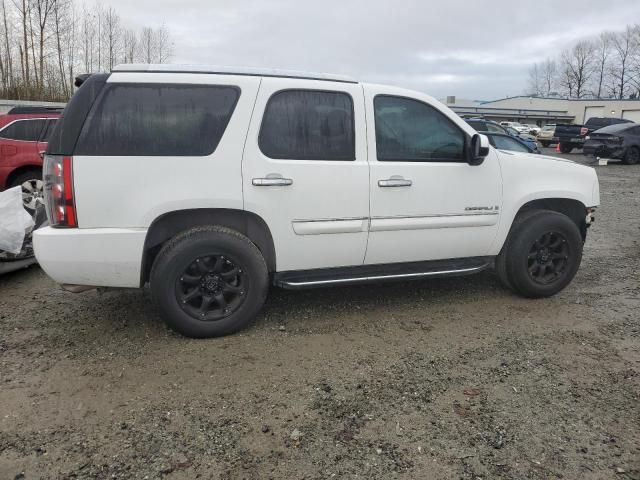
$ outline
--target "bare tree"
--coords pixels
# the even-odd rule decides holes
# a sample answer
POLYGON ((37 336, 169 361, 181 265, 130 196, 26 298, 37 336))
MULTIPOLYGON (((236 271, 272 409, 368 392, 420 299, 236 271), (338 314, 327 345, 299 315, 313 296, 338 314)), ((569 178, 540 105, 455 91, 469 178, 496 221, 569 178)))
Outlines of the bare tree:
POLYGON ((104 35, 106 47, 108 55, 108 70, 111 70, 115 66, 119 48, 120 46, 120 35, 121 31, 120 22, 120 18, 113 7, 109 7, 105 12, 104 17, 104 35))
POLYGON ((144 27, 141 32, 140 43, 141 41, 142 57, 142 62, 148 64, 153 63, 154 54, 155 50, 155 36, 152 28, 148 27, 144 27))
POLYGON ((610 69, 610 75, 612 76, 616 94, 619 99, 623 99, 628 92, 632 74, 632 62, 635 51, 638 47, 638 42, 636 36, 637 28, 627 26, 625 30, 619 33, 613 35, 612 40, 614 56, 610 69))
MULTIPOLYGON (((587 85, 593 73, 594 47, 591 42, 585 40, 579 42, 570 50, 563 51, 561 58, 564 74, 572 77, 570 92, 570 96, 574 96, 578 98, 583 98, 587 92, 587 85)), ((565 80, 565 87, 570 83, 565 80)))
POLYGON ((551 58, 547 58, 542 64, 541 73, 543 84, 544 95, 549 96, 553 92, 556 85, 557 75, 557 65, 555 61, 551 58))
POLYGON ((137 57, 138 53, 138 39, 135 31, 131 29, 126 29, 123 35, 123 63, 134 63, 137 57))
POLYGON ((541 67, 538 63, 534 63, 529 70, 529 75, 527 95, 541 96, 543 88, 543 78, 541 72, 541 67))
POLYGON ((563 60, 570 57, 569 51, 563 51, 561 55, 562 61, 559 77, 558 81, 561 88, 563 88, 565 93, 568 98, 572 98, 574 96, 575 88, 575 77, 571 68, 568 62, 563 60))
POLYGON ((170 34, 165 24, 162 24, 155 33, 156 37, 157 63, 166 63, 171 57, 173 53, 173 46, 171 42, 170 34))
POLYGON ((611 52, 612 38, 613 34, 609 32, 602 32, 596 40, 595 49, 595 54, 594 67, 596 78, 594 93, 594 96, 599 100, 602 96, 603 90, 607 72, 611 52))
POLYGON ((57 0, 31 0, 36 19, 38 31, 39 55, 39 66, 40 88, 43 88, 44 84, 44 55, 45 43, 47 39, 46 32, 51 13, 52 13, 56 4, 57 0))

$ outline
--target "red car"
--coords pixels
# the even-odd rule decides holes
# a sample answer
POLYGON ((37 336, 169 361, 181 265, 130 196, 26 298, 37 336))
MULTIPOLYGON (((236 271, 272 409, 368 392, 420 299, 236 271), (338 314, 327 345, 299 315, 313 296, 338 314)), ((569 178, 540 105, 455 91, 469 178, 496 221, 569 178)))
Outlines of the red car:
POLYGON ((15 107, 6 114, 0 116, 0 191, 19 185, 22 189, 25 208, 30 211, 35 210, 36 206, 43 201, 42 162, 42 153, 46 150, 48 138, 52 131, 56 121, 61 116, 62 108, 38 107, 15 107))

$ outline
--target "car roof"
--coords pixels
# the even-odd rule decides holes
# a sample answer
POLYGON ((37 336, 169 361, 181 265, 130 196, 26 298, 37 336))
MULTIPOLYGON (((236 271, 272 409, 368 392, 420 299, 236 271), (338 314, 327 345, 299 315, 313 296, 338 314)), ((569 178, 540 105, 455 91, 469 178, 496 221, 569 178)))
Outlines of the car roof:
POLYGON ((637 126, 637 124, 630 122, 626 122, 624 123, 620 123, 603 127, 595 131, 594 133, 612 133, 621 132, 637 126))
POLYGON ((142 73, 146 72, 165 73, 197 73, 204 74, 237 75, 290 78, 313 80, 320 80, 350 83, 359 83, 358 81, 348 76, 335 74, 268 68, 205 65, 177 64, 121 64, 113 67, 112 72, 129 72, 142 73))

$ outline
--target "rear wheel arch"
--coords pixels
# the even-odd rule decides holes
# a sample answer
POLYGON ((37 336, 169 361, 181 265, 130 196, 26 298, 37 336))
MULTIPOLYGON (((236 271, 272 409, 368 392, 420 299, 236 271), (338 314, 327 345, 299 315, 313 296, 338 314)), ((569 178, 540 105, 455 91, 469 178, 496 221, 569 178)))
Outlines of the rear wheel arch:
POLYGON ((271 233, 265 221, 254 213, 242 210, 230 209, 191 209, 168 212, 155 219, 148 229, 143 249, 141 275, 141 286, 149 280, 152 266, 157 255, 166 242, 180 233, 195 227, 211 225, 223 226, 236 231, 246 236, 257 246, 264 258, 269 272, 274 272, 276 268, 276 259, 274 243, 271 233))
POLYGON ((33 164, 31 165, 23 165, 11 171, 7 177, 5 188, 10 187, 17 178, 26 173, 31 172, 37 173, 41 178, 42 174, 42 166, 33 164))

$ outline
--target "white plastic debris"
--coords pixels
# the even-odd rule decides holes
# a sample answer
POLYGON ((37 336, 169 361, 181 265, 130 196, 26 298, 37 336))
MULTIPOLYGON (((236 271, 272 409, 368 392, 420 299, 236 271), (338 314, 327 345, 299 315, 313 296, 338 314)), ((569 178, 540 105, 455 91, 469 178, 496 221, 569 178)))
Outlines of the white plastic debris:
POLYGON ((21 188, 19 186, 0 192, 0 249, 18 255, 21 251, 25 237, 34 227, 34 221, 30 214, 24 209, 23 205, 21 188))

